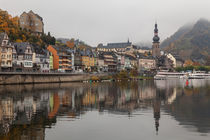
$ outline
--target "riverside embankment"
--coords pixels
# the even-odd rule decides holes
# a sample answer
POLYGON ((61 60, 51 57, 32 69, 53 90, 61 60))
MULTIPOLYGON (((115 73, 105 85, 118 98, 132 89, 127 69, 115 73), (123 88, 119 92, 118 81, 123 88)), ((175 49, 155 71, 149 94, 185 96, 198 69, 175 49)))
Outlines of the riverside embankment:
POLYGON ((90 80, 94 77, 101 77, 109 75, 107 74, 80 74, 62 73, 28 73, 10 72, 0 72, 0 85, 15 84, 28 84, 45 83, 56 83, 73 82, 78 82, 90 80))

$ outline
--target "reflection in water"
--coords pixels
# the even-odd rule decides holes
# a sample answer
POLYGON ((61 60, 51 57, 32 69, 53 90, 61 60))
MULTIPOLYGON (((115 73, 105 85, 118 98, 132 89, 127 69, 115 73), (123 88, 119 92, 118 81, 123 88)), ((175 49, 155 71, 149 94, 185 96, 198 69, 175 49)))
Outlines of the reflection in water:
MULTIPOLYGON (((161 114, 165 114, 170 115, 182 125, 187 128, 188 131, 192 131, 190 126, 197 128, 196 132, 203 133, 210 133, 210 109, 209 111, 210 101, 210 81, 200 80, 191 80, 187 86, 185 85, 185 81, 174 81, 145 81, 125 83, 95 83, 91 84, 87 83, 74 83, 52 84, 22 85, 0 86, 0 139, 45 139, 45 130, 56 126, 59 121, 63 119, 69 119, 67 123, 71 123, 71 121, 80 120, 82 115, 92 111, 97 111, 103 114, 104 113, 113 114, 117 116, 126 115, 130 118, 135 116, 137 112, 144 115, 144 111, 149 110, 147 111, 153 110, 154 124, 157 136, 160 127, 161 114)), ((148 131, 148 135, 152 134, 148 131)))

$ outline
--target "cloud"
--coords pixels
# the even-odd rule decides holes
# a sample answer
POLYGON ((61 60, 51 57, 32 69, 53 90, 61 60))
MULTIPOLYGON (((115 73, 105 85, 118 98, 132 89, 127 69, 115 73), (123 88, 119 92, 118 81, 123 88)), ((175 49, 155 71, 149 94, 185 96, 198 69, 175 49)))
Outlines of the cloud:
POLYGON ((151 41, 153 36, 153 30, 155 21, 157 20, 159 26, 160 36, 162 40, 167 37, 173 34, 178 28, 186 23, 194 21, 202 17, 210 19, 210 7, 209 9, 210 1, 208 0, 187 0, 123 0, 61 0, 57 1, 47 0, 0 0, 1 6, 2 9, 6 10, 13 15, 20 15, 24 11, 32 10, 36 13, 43 17, 45 25, 45 32, 51 31, 50 32, 57 37, 79 38, 91 45, 95 46, 99 43, 118 42, 126 41, 128 36, 132 42, 151 41))

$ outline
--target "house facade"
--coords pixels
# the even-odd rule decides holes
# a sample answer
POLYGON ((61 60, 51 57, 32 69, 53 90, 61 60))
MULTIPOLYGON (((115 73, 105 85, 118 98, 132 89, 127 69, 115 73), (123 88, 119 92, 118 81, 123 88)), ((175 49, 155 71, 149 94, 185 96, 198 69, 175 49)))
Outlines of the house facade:
POLYGON ((0 64, 1 68, 0 70, 3 71, 11 71, 12 67, 12 54, 14 46, 13 46, 9 43, 9 39, 7 34, 5 33, 1 33, 0 36, 0 64))
POLYGON ((52 55, 51 59, 49 60, 51 60, 51 64, 50 64, 52 69, 51 70, 53 69, 55 71, 59 69, 59 57, 57 51, 53 46, 49 45, 47 48, 47 49, 52 55))
POLYGON ((128 42, 118 43, 108 43, 105 47, 103 44, 99 44, 97 47, 97 51, 104 52, 116 52, 121 53, 125 52, 127 47, 132 46, 132 44, 128 39, 128 42))
POLYGON ((98 60, 98 70, 102 72, 107 71, 108 71, 108 66, 106 69, 106 66, 104 64, 104 59, 103 55, 99 55, 98 60))
MULTIPOLYGON (((69 48, 67 48, 60 46, 53 46, 49 45, 47 49, 52 55, 51 61, 53 60, 53 64, 52 63, 52 62, 51 63, 51 68, 52 66, 53 65, 53 68, 55 71, 64 72, 71 72, 73 70, 72 61, 72 51, 69 50, 69 48)), ((50 57, 49 59, 49 64, 50 62, 50 57)))
POLYGON ((74 54, 74 67, 75 71, 78 71, 83 70, 82 59, 82 57, 79 51, 77 49, 74 54))
POLYGON ((13 65, 14 72, 15 71, 22 72, 22 71, 26 72, 30 72, 33 71, 33 54, 32 47, 28 42, 25 42, 21 43, 14 43, 14 45, 16 52, 16 59, 13 60, 14 67, 13 65))
POLYGON ((155 69, 156 67, 156 63, 155 59, 151 58, 140 58, 138 64, 139 64, 138 68, 139 66, 139 70, 146 70, 155 69))
POLYGON ((108 71, 109 72, 116 72, 117 70, 117 56, 113 53, 104 53, 103 55, 102 53, 104 60, 104 69, 108 71))
POLYGON ((50 57, 49 67, 50 65, 50 70, 53 71, 53 56, 51 52, 50 53, 49 51, 50 55, 49 59, 50 57))
POLYGON ((35 56, 35 60, 34 65, 36 65, 38 71, 41 72, 45 72, 43 73, 50 72, 50 52, 43 50, 39 51, 36 51, 35 56))

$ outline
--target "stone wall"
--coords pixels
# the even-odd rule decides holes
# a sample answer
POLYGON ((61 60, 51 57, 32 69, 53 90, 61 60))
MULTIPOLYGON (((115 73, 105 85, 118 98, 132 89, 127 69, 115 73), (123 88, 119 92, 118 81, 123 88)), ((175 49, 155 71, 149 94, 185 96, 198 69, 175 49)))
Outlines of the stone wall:
POLYGON ((19 74, 11 73, 13 74, 7 73, 0 73, 0 85, 15 84, 27 84, 44 83, 54 83, 71 82, 78 82, 83 81, 90 80, 92 76, 105 76, 102 74, 19 74))

